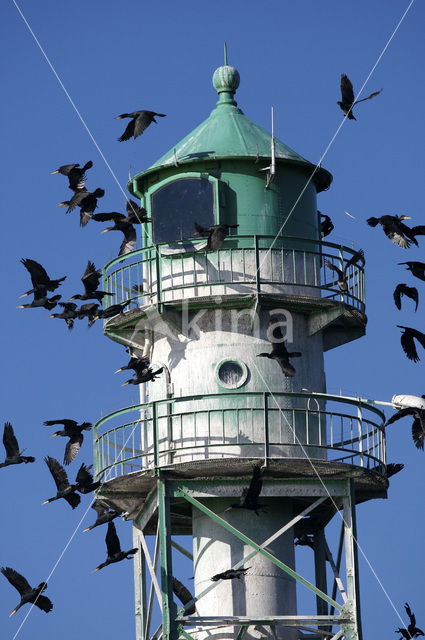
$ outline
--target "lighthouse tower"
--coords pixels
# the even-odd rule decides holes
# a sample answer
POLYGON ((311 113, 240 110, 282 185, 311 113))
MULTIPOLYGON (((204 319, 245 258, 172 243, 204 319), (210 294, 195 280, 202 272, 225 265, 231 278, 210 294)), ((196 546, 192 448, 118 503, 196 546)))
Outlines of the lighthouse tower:
POLYGON ((347 290, 342 292, 328 262, 342 269, 355 253, 352 249, 322 240, 316 197, 332 183, 330 172, 313 165, 246 117, 235 100, 240 74, 227 63, 216 70, 212 79, 219 99, 210 116, 147 170, 135 176, 127 187, 153 219, 142 226, 141 248, 108 264, 104 270, 104 288, 114 294, 105 305, 130 301, 124 313, 104 321, 106 336, 128 347, 131 355, 148 355, 158 378, 141 387, 140 404, 119 410, 97 422, 94 435, 95 471, 105 480, 98 496, 132 520, 135 543, 141 551, 135 556, 136 640, 226 638, 361 639, 356 537, 356 503, 386 495, 384 415, 371 404, 356 397, 327 395, 323 353, 364 335, 366 325, 363 266, 355 263, 347 268, 347 290), (255 467, 261 467, 263 481, 259 512, 233 507, 249 484, 255 467), (302 354, 291 360, 296 375, 284 375, 277 361, 258 355, 272 352, 272 342, 284 339, 288 351, 302 354), (195 235, 195 223, 205 228, 215 225, 232 225, 220 248, 208 248, 206 235, 195 235), (296 559, 302 544, 311 547, 309 570, 298 573, 296 559), (191 588, 193 599, 182 604, 175 595, 175 577, 191 588), (334 519, 342 530, 334 548, 325 528, 334 519), (246 575, 211 581, 214 575, 243 567, 246 575), (180 553, 194 564, 187 576, 178 575, 180 553), (155 600, 163 618, 160 626, 153 624, 155 600), (177 540, 181 535, 193 537, 192 549, 177 540), (145 537, 155 535, 155 550, 150 552, 145 537))

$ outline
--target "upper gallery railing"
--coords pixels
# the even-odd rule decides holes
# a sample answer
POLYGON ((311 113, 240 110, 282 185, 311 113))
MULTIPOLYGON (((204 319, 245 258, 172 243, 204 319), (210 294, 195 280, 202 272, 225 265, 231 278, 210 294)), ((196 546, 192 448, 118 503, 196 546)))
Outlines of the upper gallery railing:
POLYGON ((195 248, 200 244, 198 239, 195 246, 188 241, 160 244, 135 251, 108 263, 104 269, 103 289, 114 294, 104 301, 105 307, 131 299, 129 308, 177 301, 204 296, 213 296, 265 294, 284 294, 305 297, 327 298, 344 302, 364 313, 365 305, 364 270, 360 265, 350 265, 346 271, 347 291, 343 293, 337 283, 337 274, 326 265, 326 261, 342 270, 356 251, 349 248, 323 241, 292 237, 252 236, 241 235, 227 238, 219 251, 207 251, 195 248))
POLYGON ((155 401, 122 409, 102 418, 94 427, 94 458, 96 475, 105 474, 104 481, 136 471, 153 469, 183 462, 200 463, 213 459, 255 457, 266 459, 280 458, 305 459, 348 463, 385 473, 385 415, 370 404, 359 399, 317 393, 271 392, 229 392, 218 394, 198 395, 155 401))

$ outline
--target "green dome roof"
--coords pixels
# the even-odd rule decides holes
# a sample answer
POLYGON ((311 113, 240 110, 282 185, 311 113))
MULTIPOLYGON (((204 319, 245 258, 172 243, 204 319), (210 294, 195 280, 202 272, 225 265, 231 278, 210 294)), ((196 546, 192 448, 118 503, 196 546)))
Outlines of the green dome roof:
MULTIPOLYGON (((270 158, 271 150, 271 134, 248 118, 243 113, 237 106, 233 96, 239 84, 239 73, 233 66, 225 65, 218 68, 213 75, 213 84, 220 96, 215 109, 211 112, 210 116, 143 173, 147 174, 154 170, 163 167, 194 162, 208 158, 218 159, 229 158, 270 158)), ((282 161, 303 165, 308 169, 313 170, 314 165, 275 138, 275 153, 277 162, 282 161)), ((318 169, 314 178, 318 191, 328 188, 332 180, 331 174, 323 169, 318 169)))

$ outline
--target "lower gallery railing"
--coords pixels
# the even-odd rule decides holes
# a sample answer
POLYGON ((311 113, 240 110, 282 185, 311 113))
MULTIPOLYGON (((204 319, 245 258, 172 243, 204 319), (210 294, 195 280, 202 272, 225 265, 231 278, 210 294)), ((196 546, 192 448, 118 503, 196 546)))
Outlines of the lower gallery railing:
POLYGON ((97 475, 105 473, 105 480, 137 471, 180 463, 231 458, 306 459, 346 463, 384 471, 385 465, 385 449, 384 414, 371 405, 354 398, 308 393, 229 392, 229 393, 174 398, 137 405, 114 412, 98 421, 94 429, 94 449, 95 471, 97 475))

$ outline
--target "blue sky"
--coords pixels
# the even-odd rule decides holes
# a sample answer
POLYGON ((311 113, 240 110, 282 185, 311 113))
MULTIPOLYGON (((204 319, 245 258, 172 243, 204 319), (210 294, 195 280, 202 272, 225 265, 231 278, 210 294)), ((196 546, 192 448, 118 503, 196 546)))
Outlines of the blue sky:
MULTIPOLYGON (((39 4, 25 0, 18 3, 123 188, 131 166, 131 174, 144 170, 209 115, 217 100, 210 77, 223 60, 223 42, 227 40, 229 61, 242 76, 236 100, 249 118, 269 130, 270 104, 275 105, 275 136, 312 162, 317 162, 342 120, 338 106, 340 73, 347 73, 357 90, 367 76, 408 4, 405 0, 354 3, 272 0, 262 3, 250 0, 204 5, 195 2, 125 3, 75 0, 71 6, 47 0, 39 4), (126 122, 112 120, 119 113, 145 108, 168 114, 136 141, 117 143, 126 122)), ((60 292, 67 297, 81 290, 80 278, 89 258, 99 268, 117 254, 117 234, 100 235, 101 224, 79 229, 77 213, 67 215, 55 206, 69 194, 64 177, 49 175, 61 164, 93 160, 88 186, 107 190, 99 210, 123 210, 122 194, 12 2, 2 3, 1 46, 3 98, 1 106, 3 243, 4 269, 1 322, 3 375, 1 390, 2 421, 12 421, 21 446, 37 458, 36 464, 1 470, 3 504, 1 565, 12 566, 36 584, 46 577, 84 512, 59 503, 41 507, 41 502, 52 494, 53 482, 41 458, 47 454, 62 459, 64 440, 51 440, 43 420, 65 417, 94 421, 104 414, 137 401, 136 388, 120 388, 121 378, 112 373, 127 360, 123 348, 103 338, 100 323, 89 331, 84 321, 69 333, 62 321, 49 319, 45 310, 16 310, 19 294, 28 289, 29 278, 19 259, 38 259, 52 277, 68 276, 60 292)), ((328 390, 389 401, 394 393, 424 394, 423 351, 419 363, 408 362, 400 347, 398 323, 424 330, 424 287, 396 263, 406 260, 425 260, 424 246, 404 251, 364 223, 369 216, 395 212, 410 215, 414 224, 424 224, 422 183, 425 136, 423 117, 424 5, 416 1, 366 86, 364 95, 383 87, 382 95, 356 109, 357 122, 345 122, 322 164, 335 176, 330 190, 319 195, 318 207, 332 217, 336 228, 330 240, 366 250, 368 335, 325 355, 328 390), (418 287, 421 297, 417 314, 408 300, 401 313, 393 306, 392 291, 399 281, 418 287)), ((388 461, 404 462, 406 469, 392 480, 388 500, 369 502, 358 507, 358 536, 367 557, 399 612, 406 600, 416 612, 419 626, 423 626, 425 578, 422 542, 424 523, 424 454, 412 446, 409 419, 391 426, 387 437, 388 461)), ((47 592, 55 604, 51 615, 34 610, 18 634, 20 639, 100 635, 104 638, 134 637, 132 565, 126 562, 92 575, 91 570, 105 558, 104 530, 100 528, 89 534, 78 533, 54 573, 47 592)), ((393 637, 399 621, 370 568, 361 559, 360 572, 364 637, 393 637)), ((1 626, 5 638, 13 638, 25 611, 7 619, 18 598, 5 579, 0 580, 1 626)), ((117 523, 123 547, 132 547, 130 523, 117 523)), ((79 455, 81 461, 91 462, 92 446, 88 436, 79 455)), ((181 568, 183 578, 192 575, 188 567, 181 568)))

